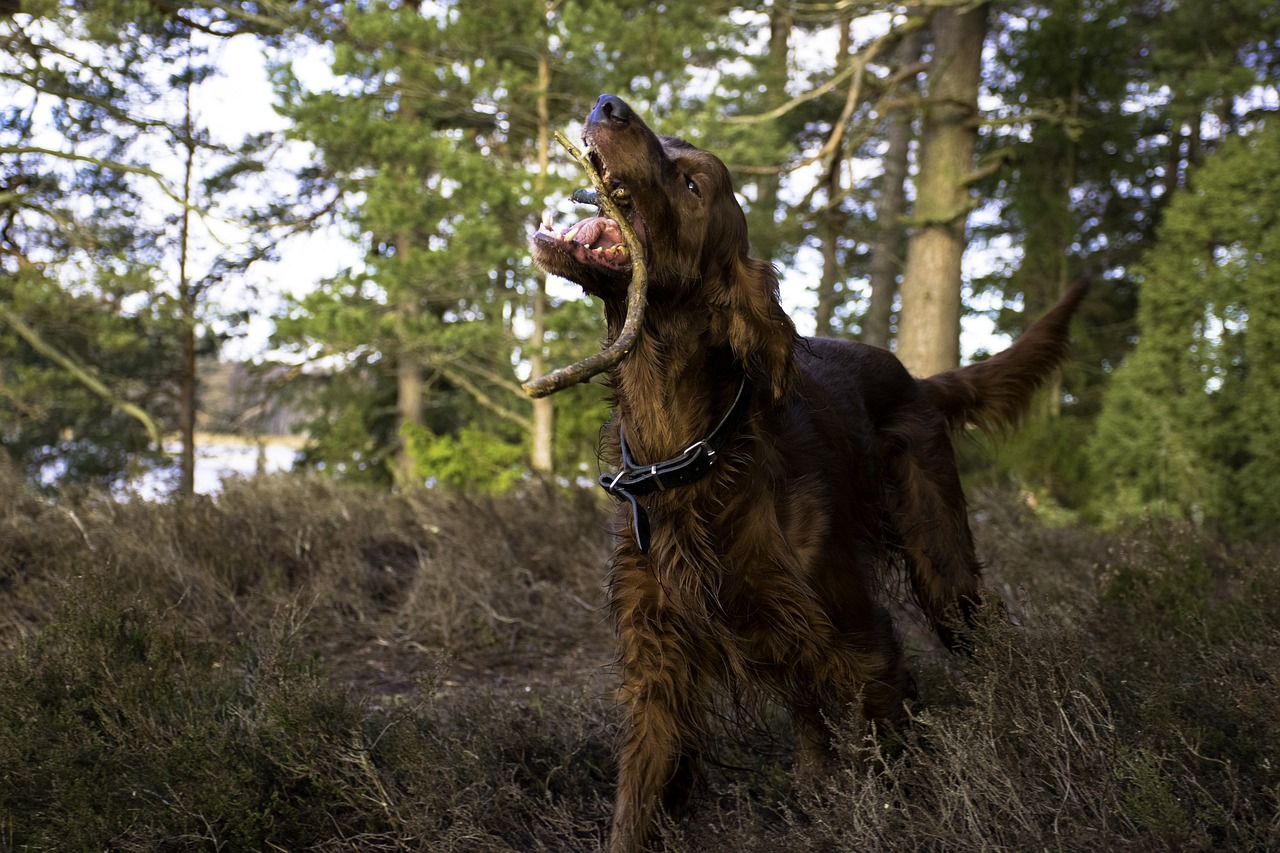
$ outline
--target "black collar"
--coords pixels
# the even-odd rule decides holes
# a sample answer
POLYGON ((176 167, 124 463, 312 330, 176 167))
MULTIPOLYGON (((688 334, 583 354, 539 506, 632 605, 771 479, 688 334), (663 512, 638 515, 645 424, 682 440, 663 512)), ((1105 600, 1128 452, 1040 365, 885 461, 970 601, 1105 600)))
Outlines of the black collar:
POLYGON ((646 465, 637 465, 632 458, 621 425, 619 431, 622 465, 618 473, 602 475, 599 480, 601 486, 611 495, 629 502, 632 508, 636 540, 641 553, 647 552, 650 540, 650 528, 647 515, 637 501, 637 497, 672 488, 692 484, 708 473, 716 460, 716 455, 725 445, 745 414, 750 402, 752 385, 745 373, 737 395, 729 410, 707 438, 695 442, 674 458, 646 465))

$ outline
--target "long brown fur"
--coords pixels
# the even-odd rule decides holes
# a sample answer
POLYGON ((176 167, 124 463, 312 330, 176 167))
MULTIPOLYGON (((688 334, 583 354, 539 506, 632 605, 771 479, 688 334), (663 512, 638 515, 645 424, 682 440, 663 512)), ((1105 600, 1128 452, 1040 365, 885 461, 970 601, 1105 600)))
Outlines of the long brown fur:
MULTIPOLYGON (((749 257, 747 226, 725 166, 713 155, 675 137, 657 137, 621 99, 602 95, 587 121, 584 137, 609 184, 623 191, 624 211, 642 239, 650 272, 649 308, 637 347, 609 376, 616 411, 605 441, 608 459, 617 463, 621 428, 634 458, 646 464, 672 458, 711 431, 731 405, 744 372, 753 379, 750 409, 704 479, 639 499, 652 522, 652 542, 647 554, 637 546, 630 507, 619 505, 609 577, 609 606, 617 630, 623 720, 610 850, 641 851, 653 840, 659 813, 679 810, 692 792, 708 747, 706 722, 717 691, 758 691, 789 708, 800 736, 802 764, 820 765, 830 746, 830 724, 855 712, 884 728, 900 723, 912 686, 885 602, 877 599, 880 571, 895 559, 905 564, 914 596, 943 642, 955 649, 980 602, 980 577, 950 434, 969 422, 992 431, 1012 426, 1066 356, 1069 319, 1088 286, 1081 282, 1007 351, 987 361, 917 380, 887 351, 847 341, 801 338, 779 303, 777 273, 769 263, 749 257)), ((535 258, 546 269, 576 282, 602 300, 610 337, 621 328, 630 267, 607 224, 576 232, 543 227, 534 239, 535 258)))

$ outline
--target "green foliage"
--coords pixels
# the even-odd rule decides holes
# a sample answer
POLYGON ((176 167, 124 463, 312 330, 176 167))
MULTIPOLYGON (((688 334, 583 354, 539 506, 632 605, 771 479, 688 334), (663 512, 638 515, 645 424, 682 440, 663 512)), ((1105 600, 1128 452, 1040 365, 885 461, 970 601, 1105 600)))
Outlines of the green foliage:
POLYGON ((326 181, 361 200, 350 209, 355 234, 369 248, 362 269, 321 285, 318 290, 288 307, 289 315, 281 318, 276 341, 309 356, 360 365, 376 381, 372 387, 334 379, 320 413, 368 411, 370 391, 380 398, 377 430, 368 431, 369 442, 345 440, 350 432, 313 431, 313 455, 327 460, 336 475, 373 466, 379 479, 389 479, 388 464, 409 427, 420 429, 421 413, 403 408, 396 383, 416 374, 436 420, 454 421, 475 415, 473 406, 442 414, 459 399, 435 366, 467 364, 472 370, 500 377, 515 343, 503 319, 516 292, 501 271, 510 266, 509 224, 525 218, 517 209, 519 186, 492 155, 494 124, 468 106, 482 96, 485 65, 479 54, 468 69, 455 26, 409 7, 393 8, 379 5, 351 18, 349 35, 336 46, 334 70, 348 81, 337 91, 308 92, 282 67, 278 84, 289 91, 285 109, 295 123, 295 134, 318 146, 326 181))
MULTIPOLYGON (((1140 260, 1155 255, 1156 226, 1189 173, 1235 133, 1257 131, 1257 87, 1269 87, 1277 61, 1277 17, 1255 0, 1221 3, 1157 3, 1142 8, 1128 2, 1053 1, 998 10, 997 59, 984 70, 990 91, 1001 100, 981 138, 986 156, 1008 161, 980 186, 994 201, 974 233, 974 246, 986 246, 1003 262, 975 284, 1000 290, 1003 302, 994 316, 998 328, 1015 334, 1054 300, 1064 285, 1079 274, 1092 274, 1096 286, 1074 331, 1073 368, 1063 377, 1064 417, 1082 420, 1066 432, 1079 436, 1100 409, 1111 369, 1127 358, 1135 340, 1140 260)), ((1117 494, 1126 514, 1153 500, 1151 486, 1132 491, 1131 468, 1139 477, 1214 490, 1177 447, 1166 443, 1163 457, 1153 460, 1147 431, 1120 427, 1098 442, 1112 449, 1097 481, 1077 464, 1068 465, 1075 482, 1056 477, 1051 488, 1070 492, 1073 505, 1081 506, 1096 489, 1099 512, 1117 494), (1139 444, 1136 460, 1124 449, 1139 444)), ((1155 391, 1156 401, 1127 398, 1124 407, 1152 411, 1148 431, 1184 413, 1153 409, 1177 405, 1155 391)), ((1204 502, 1206 495, 1186 493, 1162 511, 1204 502)), ((1022 457, 1017 465, 1036 467, 1036 457, 1022 457)), ((1157 380, 1162 367, 1154 362, 1147 367, 1157 380)))
MULTIPOLYGON (((1089 497, 1090 467, 1087 444, 1094 428, 1089 420, 1071 413, 1056 417, 1037 415, 1029 418, 1015 430, 994 440, 957 441, 957 454, 967 484, 979 487, 1010 485, 1029 494, 1044 513, 1058 511, 1074 512, 1085 506, 1089 497)), ((1048 521, 1042 513, 1039 520, 1048 521)))
MULTIPOLYGON (((551 300, 544 342, 529 338, 541 276, 528 259, 527 236, 544 209, 569 216, 566 196, 583 178, 554 144, 544 174, 538 145, 548 130, 573 130, 600 92, 622 92, 659 128, 713 148, 735 169, 759 253, 793 266, 804 249, 835 243, 822 278, 841 298, 839 332, 853 327, 881 175, 861 166, 882 156, 884 119, 919 109, 908 90, 883 88, 899 77, 890 43, 857 79, 842 78, 868 36, 853 26, 848 56, 820 60, 851 20, 883 8, 704 5, 580 0, 543 4, 496 0, 449 4, 188 2, 168 5, 46 1, 0 19, 0 213, 0 301, 60 351, 91 367, 119 401, 140 405, 167 430, 177 422, 183 337, 195 330, 200 351, 211 352, 257 308, 221 305, 220 288, 271 252, 283 231, 334 215, 366 253, 358 267, 283 305, 274 343, 313 365, 295 391, 313 417, 305 462, 332 475, 387 485, 406 430, 499 447, 532 422, 517 383, 537 346, 547 366, 570 363, 598 346, 599 315, 586 299, 551 300), (288 190, 269 173, 270 134, 227 147, 205 128, 183 129, 171 94, 212 74, 216 56, 201 46, 241 32, 273 48, 280 112, 315 153, 288 190), (250 234, 188 269, 187 289, 175 285, 182 195, 198 212, 244 224, 250 234), (183 152, 190 143, 198 151, 199 175, 188 191, 153 171, 156 150, 183 152), (332 54, 333 85, 312 90, 289 64, 318 43, 332 54), (843 130, 836 187, 814 186, 814 168, 792 170, 843 130), (422 412, 405 412, 400 392, 420 380, 422 412), (254 210, 238 209, 251 184, 254 210), (862 100, 845 107, 853 82, 862 100)), ((1000 291, 997 327, 1014 333, 1081 270, 1100 281, 1076 334, 1078 368, 1063 376, 1065 424, 1037 417, 1002 450, 993 470, 1072 508, 1093 497, 1097 514, 1113 519, 1143 511, 1212 516, 1244 529, 1262 526, 1280 502, 1280 461, 1269 299, 1253 238, 1187 227, 1149 244, 1177 188, 1210 180, 1193 170, 1230 137, 1257 134, 1274 102, 1259 96, 1276 78, 1280 24, 1266 0, 1146 4, 1048 0, 993 9, 982 149, 999 168, 974 187, 992 201, 975 220, 973 247, 996 250, 1005 261, 973 286, 1000 291), (1081 435, 1098 410, 1107 377, 1133 346, 1137 272, 1147 281, 1149 309, 1197 331, 1159 352, 1144 318, 1143 344, 1123 368, 1096 441, 1107 461, 1085 473, 1081 435), (1174 248, 1180 268, 1134 267, 1141 252, 1153 259, 1184 238, 1217 247, 1195 288, 1218 287, 1216 302, 1162 307, 1156 277, 1189 282, 1185 242, 1174 248), (1191 343, 1198 366, 1176 376, 1191 343)), ((110 481, 156 460, 138 426, 0 324, 0 414, 4 451, 29 472, 61 470, 67 480, 110 481)), ((581 388, 556 396, 556 475, 594 474, 598 429, 606 414, 598 388, 581 388)), ((1192 219, 1230 221, 1255 202, 1247 199, 1249 174, 1270 182, 1264 149, 1256 159, 1233 154, 1244 200, 1205 201, 1192 219)))
MULTIPOLYGON (((136 306, 153 289, 163 223, 138 216, 149 180, 132 171, 143 167, 139 148, 147 123, 130 111, 147 112, 161 95, 143 66, 167 54, 173 45, 158 16, 145 12, 122 19, 122 4, 99 4, 81 16, 69 4, 53 3, 41 9, 39 21, 15 14, 0 16, 0 291, 0 307, 34 331, 44 344, 94 371, 117 398, 139 403, 160 418, 172 411, 162 392, 170 380, 176 328, 156 305, 136 306), (78 39, 94 40, 96 51, 81 54, 66 47, 78 39)), ((136 459, 147 459, 146 433, 17 334, 14 325, 0 318, 0 417, 4 450, 34 477, 48 466, 72 481, 113 481, 136 459)))
POLYGON ((1001 288, 1006 306, 1022 300, 1026 315, 1004 310, 997 319, 1000 329, 1016 332, 1055 302, 1062 289, 1088 266, 1121 269, 1155 218, 1138 211, 1159 205, 1159 146, 1118 145, 1115 140, 1144 138, 1164 130, 1164 124, 1131 107, 1134 69, 1129 64, 1145 33, 1128 23, 1132 4, 1121 2, 1086 3, 1079 0, 1054 0, 1031 7, 1014 9, 997 38, 1000 61, 990 68, 992 88, 1004 103, 997 121, 981 139, 987 156, 1008 158, 1008 168, 997 171, 989 184, 1000 217, 977 233, 978 242, 994 241, 996 252, 1015 234, 1020 257, 1009 269, 997 269, 990 279, 1001 288), (1103 262, 1091 258, 1103 244, 1108 248, 1103 262), (1129 199, 1121 201, 1118 186, 1126 186, 1129 199), (1004 121, 1013 116, 1025 116, 1024 121, 1004 121))
POLYGON ((416 472, 419 478, 430 485, 436 484, 464 491, 473 491, 484 494, 498 494, 508 490, 523 478, 525 450, 521 444, 474 428, 464 427, 456 436, 436 434, 427 429, 405 426, 406 437, 417 464, 416 472))
POLYGON ((1174 198, 1141 271, 1144 279, 1139 316, 1142 338, 1128 362, 1116 372, 1092 444, 1096 478, 1110 487, 1099 493, 1099 510, 1124 515, 1148 510, 1216 519, 1238 529, 1269 530, 1280 508, 1280 436, 1275 425, 1280 414, 1280 368, 1276 368, 1280 330, 1280 283, 1272 262, 1280 253, 1274 214, 1280 202, 1280 132, 1269 126, 1265 131, 1232 141, 1192 176, 1192 189, 1174 198))
MULTIPOLYGON (((56 366, 0 318, 0 448, 35 481, 51 473, 68 482, 113 483, 125 472, 160 462, 160 449, 151 447, 144 427, 92 392, 69 373, 56 366)), ((173 413, 172 399, 151 396, 171 381, 176 338, 160 332, 166 325, 151 312, 127 313, 119 310, 117 299, 90 292, 68 294, 37 270, 24 270, 0 280, 0 302, 29 327, 37 329, 43 341, 93 371, 120 397, 147 403, 153 415, 161 419, 173 413)))
MULTIPOLYGON (((687 81, 686 51, 706 49, 702 32, 720 18, 699 9, 580 1, 546 7, 502 0, 488 0, 443 10, 375 4, 350 17, 348 32, 334 44, 334 71, 341 80, 330 90, 308 91, 285 65, 276 70, 283 111, 294 121, 294 134, 316 145, 321 163, 313 178, 332 185, 352 202, 345 212, 357 240, 368 249, 361 269, 321 285, 315 293, 289 305, 279 321, 277 343, 307 356, 363 365, 385 389, 418 367, 422 377, 423 412, 408 411, 397 388, 383 404, 396 425, 371 437, 377 446, 375 465, 385 470, 404 435, 408 454, 430 453, 413 464, 423 472, 441 470, 454 449, 476 463, 456 442, 477 449, 481 431, 496 436, 529 419, 528 403, 514 379, 531 346, 541 346, 544 361, 569 363, 599 345, 585 330, 600 327, 599 317, 582 311, 586 303, 572 300, 550 305, 547 342, 530 342, 526 337, 541 275, 528 259, 528 232, 547 205, 562 201, 583 177, 564 178, 566 153, 551 149, 552 172, 539 173, 538 140, 582 117, 599 92, 652 88, 651 102, 661 103, 687 81)), ((583 413, 600 411, 574 394, 557 397, 554 405, 570 422, 556 427, 558 474, 572 474, 594 451, 595 430, 582 429, 583 413)), ((368 408, 366 391, 357 384, 335 381, 320 413, 368 408)), ((335 462, 346 452, 324 428, 312 430, 314 456, 335 462)), ((350 458, 331 471, 359 468, 350 458)))

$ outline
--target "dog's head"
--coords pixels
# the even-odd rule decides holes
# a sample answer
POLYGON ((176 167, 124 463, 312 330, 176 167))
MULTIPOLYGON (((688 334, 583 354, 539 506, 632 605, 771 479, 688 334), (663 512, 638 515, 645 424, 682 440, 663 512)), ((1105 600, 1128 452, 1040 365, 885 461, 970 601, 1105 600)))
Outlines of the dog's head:
MULTIPOLYGON (((658 302, 676 297, 682 305, 707 311, 711 335, 728 343, 743 362, 759 363, 777 395, 788 385, 795 328, 778 302, 778 279, 771 264, 750 258, 746 218, 736 198, 730 172, 718 157, 680 138, 657 135, 620 97, 602 95, 588 117, 583 135, 591 162, 642 245, 649 274, 650 301, 658 302)), ((578 283, 585 291, 617 305, 624 299, 632 276, 632 259, 617 223, 597 214, 563 229, 544 222, 533 239, 535 260, 547 271, 578 283)))

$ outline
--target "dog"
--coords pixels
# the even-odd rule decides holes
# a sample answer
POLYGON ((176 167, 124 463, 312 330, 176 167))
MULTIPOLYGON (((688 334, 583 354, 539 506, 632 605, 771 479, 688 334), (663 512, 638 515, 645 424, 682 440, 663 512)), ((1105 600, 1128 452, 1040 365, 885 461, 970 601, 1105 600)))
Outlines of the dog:
MULTIPOLYGON (((878 594, 886 565, 904 565, 911 590, 932 628, 950 649, 962 648, 981 603, 980 575, 951 436, 968 423, 996 433, 1015 425, 1040 387, 1067 357, 1070 319, 1088 286, 1081 281, 1009 348, 994 358, 923 379, 913 378, 892 353, 860 343, 800 337, 779 301, 777 272, 769 262, 750 257, 748 230, 728 170, 716 156, 679 138, 658 135, 620 97, 601 95, 585 122, 588 156, 642 245, 648 274, 648 306, 635 346, 608 375, 614 409, 603 452, 616 468, 601 479, 618 503, 607 596, 617 638, 623 712, 610 850, 639 851, 655 840, 658 818, 687 804, 708 753, 708 714, 716 695, 756 692, 784 705, 794 721, 802 766, 821 766, 831 748, 831 723, 858 712, 873 726, 900 725, 913 685, 886 604, 878 594)), ((576 283, 602 302, 609 341, 624 325, 634 262, 618 223, 597 214, 562 230, 544 221, 532 241, 534 259, 544 270, 576 283)))

